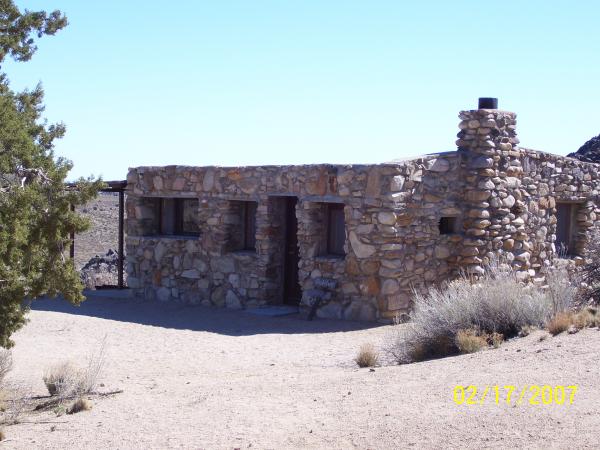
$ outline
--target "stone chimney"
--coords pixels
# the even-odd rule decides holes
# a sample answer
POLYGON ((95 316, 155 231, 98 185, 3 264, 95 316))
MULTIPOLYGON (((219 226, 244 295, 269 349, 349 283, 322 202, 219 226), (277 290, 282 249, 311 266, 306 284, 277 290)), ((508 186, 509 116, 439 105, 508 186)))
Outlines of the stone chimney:
POLYGON ((518 147, 519 141, 516 132, 516 114, 498 109, 498 101, 494 98, 479 98, 478 110, 460 111, 460 123, 457 144, 465 183, 463 224, 465 236, 463 243, 461 264, 470 274, 483 274, 485 265, 493 254, 501 255, 517 269, 519 278, 525 280, 534 274, 530 269, 530 247, 526 231, 527 209, 523 202, 520 187, 523 170, 522 165, 522 155, 518 147))

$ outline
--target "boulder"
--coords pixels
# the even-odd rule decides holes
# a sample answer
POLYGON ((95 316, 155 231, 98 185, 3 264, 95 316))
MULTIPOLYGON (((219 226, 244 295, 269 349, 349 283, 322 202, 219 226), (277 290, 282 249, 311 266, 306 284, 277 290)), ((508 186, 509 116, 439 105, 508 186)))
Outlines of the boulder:
POLYGON ((117 286, 118 282, 118 253, 110 248, 106 254, 107 255, 101 256, 97 255, 90 259, 83 267, 80 272, 80 276, 83 283, 87 289, 94 289, 101 286, 117 286))
POLYGON ((482 168, 481 169, 489 168, 493 167, 495 161, 491 158, 486 156, 479 156, 471 161, 470 167, 476 169, 482 168))
POLYGON ((430 166, 429 164, 428 170, 434 172, 447 172, 450 168, 450 164, 448 160, 443 158, 439 158, 434 160, 430 161, 430 166))
POLYGON ((397 281, 393 279, 386 279, 384 282, 381 290, 382 294, 387 295, 393 294, 399 290, 399 286, 397 281))
POLYGON ((352 248, 354 252, 358 258, 367 258, 371 256, 376 252, 376 248, 372 245, 366 244, 360 241, 355 232, 351 231, 349 234, 349 238, 352 248))
POLYGON ((396 222, 396 217, 395 213, 386 211, 383 211, 378 213, 378 219, 379 223, 386 225, 394 225, 396 222))
POLYGON ((226 294, 225 301, 226 307, 230 309, 241 309, 242 305, 239 299, 235 293, 231 290, 228 290, 226 294))

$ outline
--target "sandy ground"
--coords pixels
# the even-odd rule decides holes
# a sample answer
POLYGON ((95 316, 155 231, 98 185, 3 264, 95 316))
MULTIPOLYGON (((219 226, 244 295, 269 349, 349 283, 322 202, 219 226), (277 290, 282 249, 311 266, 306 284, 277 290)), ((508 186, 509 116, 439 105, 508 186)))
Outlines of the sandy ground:
POLYGON ((78 309, 57 301, 39 301, 30 315, 31 322, 16 335, 15 369, 11 376, 30 383, 36 396, 46 394, 40 375, 47 364, 67 359, 82 361, 106 335, 108 363, 102 379, 106 390, 121 389, 125 392, 112 397, 92 398, 93 410, 59 418, 50 411, 25 417, 26 422, 6 428, 7 440, 0 443, 2 448, 116 448, 372 448, 598 448, 600 444, 600 381, 598 359, 600 352, 600 332, 593 329, 539 341, 539 333, 504 344, 500 349, 404 366, 377 367, 374 371, 354 367, 352 360, 360 343, 372 342, 379 346, 393 327, 325 320, 307 322, 297 317, 259 317, 241 312, 141 302, 128 299, 91 299, 78 309), (490 401, 481 406, 456 406, 451 392, 456 385, 528 384, 579 385, 573 405, 505 406, 490 401))

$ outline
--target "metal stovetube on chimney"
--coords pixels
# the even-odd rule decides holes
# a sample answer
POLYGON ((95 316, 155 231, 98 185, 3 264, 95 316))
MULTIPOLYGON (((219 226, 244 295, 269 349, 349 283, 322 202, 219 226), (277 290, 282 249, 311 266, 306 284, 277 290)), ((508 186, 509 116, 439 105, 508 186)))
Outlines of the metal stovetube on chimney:
POLYGON ((486 97, 482 97, 478 99, 478 109, 498 109, 498 99, 496 98, 486 97))

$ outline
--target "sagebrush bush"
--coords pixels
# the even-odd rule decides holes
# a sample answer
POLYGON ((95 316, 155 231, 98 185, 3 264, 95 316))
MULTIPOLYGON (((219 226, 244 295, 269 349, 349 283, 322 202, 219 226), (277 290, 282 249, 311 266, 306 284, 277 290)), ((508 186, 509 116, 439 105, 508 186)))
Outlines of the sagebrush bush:
POLYGON ((12 352, 8 349, 0 348, 0 385, 8 373, 9 373, 13 366, 12 352))
POLYGON ((79 391, 82 377, 81 371, 74 366, 71 362, 64 362, 49 367, 44 371, 43 380, 50 395, 65 398, 73 396, 79 391))
POLYGON ((21 380, 12 380, 9 382, 3 382, 0 391, 0 399, 1 403, 0 412, 0 425, 10 425, 19 423, 23 414, 31 409, 32 401, 32 394, 30 386, 21 380))
POLYGON ((514 271, 508 265, 495 262, 487 267, 484 275, 476 281, 464 276, 442 288, 432 288, 426 294, 415 292, 414 307, 410 315, 411 322, 398 328, 386 345, 386 349, 399 363, 403 363, 444 356, 459 353, 455 338, 460 330, 476 329, 485 334, 499 333, 508 338, 517 335, 522 328, 528 326, 542 327, 555 312, 569 306, 576 291, 565 286, 569 279, 564 274, 559 281, 544 289, 519 282, 514 271))
POLYGON ((354 360, 360 368, 369 367, 373 367, 377 365, 379 358, 378 352, 375 349, 373 345, 369 343, 370 344, 363 344, 360 348, 354 360))
POLYGON ((561 268, 555 267, 554 268, 548 269, 545 275, 547 285, 546 288, 546 292, 551 301, 554 314, 564 311, 569 311, 578 295, 576 283, 571 280, 566 266, 561 268))

